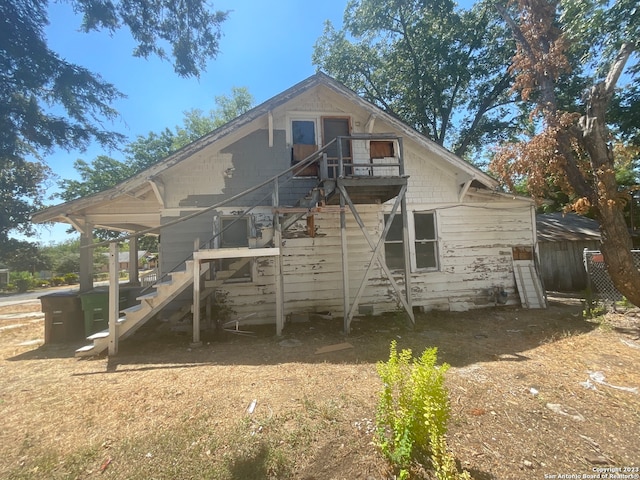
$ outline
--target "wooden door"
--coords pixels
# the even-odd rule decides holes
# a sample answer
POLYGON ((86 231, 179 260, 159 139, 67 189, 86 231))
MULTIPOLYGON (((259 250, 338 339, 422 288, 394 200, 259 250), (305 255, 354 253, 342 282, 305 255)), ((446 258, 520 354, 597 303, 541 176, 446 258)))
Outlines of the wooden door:
MULTIPOLYGON (((340 136, 350 136, 350 119, 347 117, 322 117, 322 123, 323 145, 327 145, 332 140, 340 136)), ((328 171, 330 178, 337 178, 338 174, 338 150, 337 143, 332 145, 327 149, 328 171)), ((342 159, 344 163, 352 164, 351 142, 348 140, 343 140, 342 145, 342 159)), ((344 175, 351 175, 352 167, 347 165, 344 170, 344 175)))

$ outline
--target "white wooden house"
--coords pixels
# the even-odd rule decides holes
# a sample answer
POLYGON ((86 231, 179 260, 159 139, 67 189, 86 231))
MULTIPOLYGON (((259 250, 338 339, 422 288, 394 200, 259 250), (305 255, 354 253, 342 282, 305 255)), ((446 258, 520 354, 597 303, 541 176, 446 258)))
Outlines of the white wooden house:
MULTIPOLYGON (((135 233, 153 229, 160 234, 160 266, 166 280, 119 321, 117 338, 125 337, 164 308, 186 311, 193 303, 194 342, 200 337, 200 301, 213 291, 227 292, 226 298, 236 314, 256 323, 274 323, 279 334, 289 314, 331 311, 334 316, 342 316, 347 333, 354 314, 377 314, 404 308, 412 322, 414 309, 443 309, 456 311, 500 304, 544 305, 535 270, 536 228, 533 201, 498 192, 495 180, 363 99, 325 74, 318 73, 189 145, 154 166, 107 191, 49 208, 35 215, 34 221, 68 222, 81 232, 82 244, 89 245, 94 227, 135 233)), ((91 355, 106 348, 107 334, 93 336, 94 343, 78 353, 91 355)), ((91 289, 90 262, 84 262, 81 280, 83 289, 91 289)))

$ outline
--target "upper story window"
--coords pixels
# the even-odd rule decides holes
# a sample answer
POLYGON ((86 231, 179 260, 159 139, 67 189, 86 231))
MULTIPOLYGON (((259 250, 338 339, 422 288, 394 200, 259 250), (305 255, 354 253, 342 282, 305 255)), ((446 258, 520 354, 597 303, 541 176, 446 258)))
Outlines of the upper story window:
POLYGON ((311 120, 292 120, 292 143, 295 145, 316 145, 315 121, 311 120))
MULTIPOLYGON (((327 145, 337 137, 347 137, 351 135, 351 118, 344 116, 323 116, 317 113, 295 112, 290 119, 290 128, 287 139, 291 146, 291 166, 307 158, 322 147, 327 145)), ((328 174, 330 178, 335 178, 338 173, 338 145, 334 142, 326 149, 328 168, 328 174)), ((344 139, 341 145, 342 160, 346 164, 352 164, 352 146, 350 140, 344 139)), ((317 176, 319 172, 317 163, 293 172, 297 177, 317 176)), ((342 172, 347 175, 351 174, 352 167, 347 165, 342 172)))
MULTIPOLYGON (((292 120, 291 125, 292 155, 292 166, 303 160, 318 150, 316 132, 316 124, 314 120, 292 120)), ((308 176, 317 176, 318 168, 316 164, 314 164, 294 172, 295 176, 303 177, 308 176)))

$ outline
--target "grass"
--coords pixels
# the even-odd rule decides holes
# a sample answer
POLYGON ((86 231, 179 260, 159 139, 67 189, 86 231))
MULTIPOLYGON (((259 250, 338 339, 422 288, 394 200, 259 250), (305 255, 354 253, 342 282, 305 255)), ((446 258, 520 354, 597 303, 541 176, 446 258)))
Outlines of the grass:
POLYGON ((65 453, 53 450, 42 450, 33 437, 25 439, 21 452, 23 461, 8 472, 8 480, 41 478, 54 479, 87 478, 126 478, 130 480, 165 479, 199 479, 226 480, 279 479, 292 477, 299 453, 304 451, 325 432, 335 427, 340 416, 340 400, 317 401, 304 396, 297 408, 285 413, 274 414, 264 407, 259 414, 243 416, 231 429, 220 429, 216 423, 215 411, 210 411, 207 415, 189 416, 180 419, 168 428, 159 426, 143 436, 117 438, 65 453))

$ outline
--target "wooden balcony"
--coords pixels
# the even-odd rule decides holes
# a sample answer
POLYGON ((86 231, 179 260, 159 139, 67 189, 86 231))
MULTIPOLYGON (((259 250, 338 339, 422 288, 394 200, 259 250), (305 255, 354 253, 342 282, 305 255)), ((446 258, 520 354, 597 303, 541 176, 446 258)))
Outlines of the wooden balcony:
POLYGON ((326 154, 319 160, 319 177, 326 190, 336 192, 325 200, 327 204, 339 204, 340 198, 339 191, 341 187, 346 191, 354 204, 370 204, 383 203, 396 197, 407 183, 408 176, 404 172, 402 138, 391 134, 356 134, 349 136, 336 138, 336 148, 331 150, 336 155, 331 157, 326 154), (364 142, 370 155, 369 159, 361 157, 355 158, 350 155, 355 151, 354 142, 364 142), (349 156, 343 156, 343 151, 347 152, 349 156))
MULTIPOLYGON (((336 179, 337 186, 343 186, 354 204, 374 204, 383 203, 396 197, 400 192, 402 186, 407 184, 408 176, 386 176, 382 177, 366 176, 350 176, 336 179)), ((340 196, 336 188, 335 194, 328 197, 325 202, 330 205, 336 205, 340 203, 340 196)))

